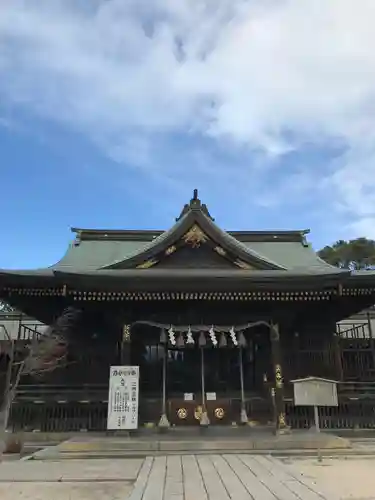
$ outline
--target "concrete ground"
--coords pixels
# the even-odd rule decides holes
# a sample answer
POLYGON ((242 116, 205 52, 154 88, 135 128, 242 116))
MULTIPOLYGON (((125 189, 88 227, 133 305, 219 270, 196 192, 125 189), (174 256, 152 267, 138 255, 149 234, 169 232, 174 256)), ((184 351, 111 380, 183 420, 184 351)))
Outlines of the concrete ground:
POLYGON ((84 500, 88 499, 125 500, 321 500, 375 500, 375 458, 323 459, 323 463, 311 458, 278 459, 270 456, 243 454, 181 455, 150 457, 143 459, 117 459, 52 461, 13 461, 0 464, 0 500, 84 500))
POLYGON ((140 458, 129 460, 71 460, 62 462, 6 461, 0 464, 0 500, 6 500, 55 500, 123 500, 128 498, 143 462, 140 458))
POLYGON ((293 474, 299 474, 304 480, 315 484, 324 491, 327 499, 354 500, 375 500, 375 456, 366 458, 358 457, 325 459, 320 463, 315 459, 290 459, 283 461, 287 471, 293 474))

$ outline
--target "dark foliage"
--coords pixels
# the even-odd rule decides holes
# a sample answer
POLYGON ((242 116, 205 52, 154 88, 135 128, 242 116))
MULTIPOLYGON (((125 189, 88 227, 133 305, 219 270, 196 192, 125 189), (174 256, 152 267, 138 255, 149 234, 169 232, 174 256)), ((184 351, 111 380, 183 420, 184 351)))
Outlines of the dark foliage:
POLYGON ((375 241, 363 237, 347 241, 341 240, 337 241, 333 245, 325 247, 318 252, 318 255, 325 261, 333 265, 343 269, 360 270, 372 269, 375 268, 375 241))

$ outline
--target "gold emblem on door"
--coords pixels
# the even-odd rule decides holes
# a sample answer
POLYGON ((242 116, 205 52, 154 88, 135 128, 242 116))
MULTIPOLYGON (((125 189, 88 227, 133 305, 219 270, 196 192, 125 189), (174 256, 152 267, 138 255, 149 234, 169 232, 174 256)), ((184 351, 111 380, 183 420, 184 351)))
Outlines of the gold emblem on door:
POLYGON ((186 408, 179 408, 177 412, 177 415, 179 419, 183 420, 187 418, 187 416, 188 412, 187 412, 186 408))
POLYGON ((223 408, 219 407, 220 408, 216 408, 214 412, 216 418, 219 419, 223 419, 225 414, 225 412, 223 408))

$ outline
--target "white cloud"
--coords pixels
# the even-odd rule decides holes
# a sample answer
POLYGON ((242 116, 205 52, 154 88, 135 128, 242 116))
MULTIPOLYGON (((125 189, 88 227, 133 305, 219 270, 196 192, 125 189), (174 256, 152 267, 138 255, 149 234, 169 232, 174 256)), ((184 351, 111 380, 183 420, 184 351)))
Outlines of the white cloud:
MULTIPOLYGON (((325 176, 325 188, 331 198, 331 206, 342 218, 349 217, 351 233, 361 232, 375 236, 375 162, 375 61, 374 0, 127 0, 107 0, 92 2, 41 0, 14 0, 1 7, 0 18, 0 96, 51 118, 63 121, 83 132, 103 147, 112 158, 130 160, 136 165, 145 165, 152 156, 154 135, 183 131, 197 132, 240 147, 244 145, 266 154, 268 161, 289 151, 302 149, 307 142, 318 145, 339 140, 346 152, 334 162, 293 178, 306 191, 306 179, 320 184, 325 176)), ((245 180, 249 167, 243 167, 239 184, 245 180)), ((296 183, 288 194, 296 195, 296 183)), ((287 180, 281 191, 286 196, 287 180)))

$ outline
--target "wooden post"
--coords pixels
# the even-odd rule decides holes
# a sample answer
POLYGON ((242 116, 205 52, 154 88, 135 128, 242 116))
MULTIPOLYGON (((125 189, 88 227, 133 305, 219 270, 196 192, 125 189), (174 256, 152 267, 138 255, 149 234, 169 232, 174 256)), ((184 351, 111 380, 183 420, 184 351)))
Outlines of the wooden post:
MULTIPOLYGON (((317 434, 321 433, 320 432, 319 412, 318 406, 314 405, 314 415, 315 429, 317 434)), ((318 450, 317 448, 318 460, 320 462, 322 462, 322 455, 319 440, 318 441, 318 450)))
POLYGON ((373 369, 375 369, 375 339, 373 333, 372 325, 371 320, 371 315, 370 311, 367 311, 368 330, 369 332, 370 342, 372 355, 373 363, 373 369))
POLYGON ((200 426, 205 427, 209 426, 210 422, 208 416, 206 404, 205 383, 205 369, 204 350, 203 346, 200 347, 201 355, 201 381, 202 403, 202 413, 200 421, 200 426))
POLYGON ((275 381, 275 394, 276 424, 276 432, 284 433, 290 430, 286 423, 284 397, 284 387, 282 369, 282 362, 279 327, 277 324, 270 323, 270 333, 271 343, 272 359, 275 381))
POLYGON ((241 344, 239 347, 239 361, 240 377, 241 399, 241 409, 240 418, 241 424, 245 424, 244 425, 248 423, 248 418, 246 410, 245 394, 244 383, 243 362, 243 348, 241 344))
POLYGON ((342 358, 341 347, 340 338, 341 338, 338 333, 339 332, 334 332, 333 337, 333 342, 334 354, 336 363, 336 370, 338 378, 338 380, 343 381, 344 376, 343 375, 343 369, 342 358))
POLYGON ((162 376, 162 413, 158 425, 159 429, 164 430, 168 429, 170 427, 170 423, 167 416, 167 366, 168 348, 166 335, 164 330, 161 333, 161 344, 163 348, 163 353, 162 376))

